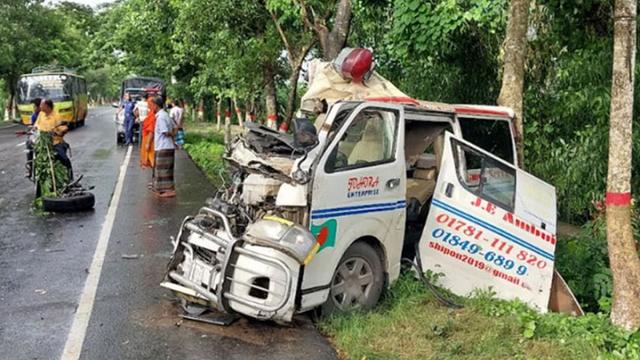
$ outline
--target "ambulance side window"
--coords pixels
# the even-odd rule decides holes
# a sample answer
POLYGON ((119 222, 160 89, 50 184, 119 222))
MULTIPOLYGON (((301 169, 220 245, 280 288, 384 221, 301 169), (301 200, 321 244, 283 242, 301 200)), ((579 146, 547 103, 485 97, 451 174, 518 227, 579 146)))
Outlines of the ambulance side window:
POLYGON ((460 182, 467 190, 488 201, 492 202, 508 211, 514 211, 516 183, 516 173, 515 169, 458 142, 451 138, 458 178, 460 182))
POLYGON ((327 174, 343 170, 347 170, 376 165, 395 161, 395 154, 397 133, 398 117, 395 112, 381 110, 365 109, 356 116, 328 158, 325 167, 327 174))
POLYGON ((493 119, 487 119, 460 117, 459 122, 462 133, 462 137, 466 140, 509 163, 514 164, 513 143, 512 135, 510 129, 509 122, 505 120, 493 119))

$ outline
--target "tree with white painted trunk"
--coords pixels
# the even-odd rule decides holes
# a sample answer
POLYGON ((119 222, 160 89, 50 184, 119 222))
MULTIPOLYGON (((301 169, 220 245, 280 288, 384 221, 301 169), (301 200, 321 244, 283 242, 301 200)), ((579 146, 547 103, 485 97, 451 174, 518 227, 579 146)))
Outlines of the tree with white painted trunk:
POLYGON ((235 95, 232 99, 234 108, 238 121, 239 126, 242 127, 244 126, 244 120, 243 118, 241 109, 236 96, 235 95))
POLYGON ((272 66, 265 66, 263 70, 265 82, 264 87, 265 100, 266 122, 267 126, 275 128, 277 121, 277 100, 275 78, 275 72, 272 66))
POLYGON ((217 100, 216 101, 216 128, 219 132, 221 129, 221 114, 222 100, 223 102, 222 97, 218 96, 217 100))
POLYGON ((506 34, 503 46, 503 51, 504 55, 503 66, 502 84, 497 103, 502 106, 506 106, 512 108, 515 114, 515 137, 517 153, 520 166, 524 165, 523 122, 523 96, 525 65, 527 49, 527 35, 529 12, 529 0, 511 0, 509 8, 509 15, 506 34))
POLYGON ((633 330, 640 328, 640 260, 633 235, 631 219, 632 214, 631 201, 632 132, 635 58, 636 50, 636 24, 637 2, 633 0, 616 0, 614 14, 614 33, 613 66, 610 113, 609 149, 606 205, 607 239, 610 263, 614 283, 611 319, 614 324, 633 330))

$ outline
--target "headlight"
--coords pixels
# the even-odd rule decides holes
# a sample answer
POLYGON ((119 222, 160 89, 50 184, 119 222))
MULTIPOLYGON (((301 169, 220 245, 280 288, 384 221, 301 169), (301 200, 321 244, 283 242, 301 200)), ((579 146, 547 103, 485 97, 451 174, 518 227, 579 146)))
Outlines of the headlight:
POLYGON ((247 230, 243 238, 248 242, 258 245, 266 246, 278 249, 286 253, 294 258, 302 264, 308 264, 317 250, 318 245, 314 236, 306 229, 288 220, 272 216, 267 216, 248 226, 247 230))

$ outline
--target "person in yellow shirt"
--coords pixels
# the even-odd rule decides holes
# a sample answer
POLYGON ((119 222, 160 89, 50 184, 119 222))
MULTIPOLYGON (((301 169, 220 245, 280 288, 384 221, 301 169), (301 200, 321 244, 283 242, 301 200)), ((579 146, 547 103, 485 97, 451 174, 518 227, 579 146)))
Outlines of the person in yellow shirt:
POLYGON ((67 132, 68 128, 64 122, 60 118, 58 114, 54 109, 52 99, 46 99, 41 102, 41 110, 34 126, 39 132, 48 132, 52 133, 53 149, 57 158, 69 171, 70 175, 70 179, 73 179, 72 165, 67 153, 69 146, 64 140, 64 136, 67 132))

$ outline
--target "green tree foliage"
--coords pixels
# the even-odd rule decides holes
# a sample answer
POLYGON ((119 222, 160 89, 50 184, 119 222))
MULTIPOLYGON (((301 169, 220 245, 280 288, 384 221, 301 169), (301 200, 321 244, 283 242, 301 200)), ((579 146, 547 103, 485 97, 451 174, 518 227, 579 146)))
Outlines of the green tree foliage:
POLYGON ((120 88, 120 78, 116 78, 115 74, 118 74, 117 66, 111 65, 107 65, 97 68, 89 68, 82 72, 87 82, 88 91, 92 99, 98 101, 107 101, 116 97, 120 88))
MULTIPOLYGON (((530 170, 556 186, 558 192, 560 216, 564 220, 579 223, 584 222, 593 210, 592 203, 604 198, 607 168, 608 130, 612 59, 612 1, 591 0, 569 5, 563 1, 549 0, 540 2, 533 16, 533 26, 536 30, 530 42, 532 48, 525 94, 525 155, 530 170)), ((634 164, 640 160, 640 137, 636 131, 634 137, 634 164)), ((640 170, 637 166, 633 168, 632 189, 637 189, 640 184, 640 170)), ((639 93, 640 87, 636 84, 636 98, 639 93)))
POLYGON ((192 94, 198 99, 206 95, 237 97, 244 99, 254 98, 263 86, 263 74, 262 67, 275 64, 278 59, 279 42, 267 13, 260 2, 215 1, 212 0, 195 0, 181 3, 172 41, 175 52, 174 56, 175 62, 174 69, 179 80, 188 82, 192 94), (203 11, 203 9, 215 9, 215 11, 203 11))
MULTIPOLYGON (((76 66, 80 64, 82 58, 78 50, 82 45, 83 37, 78 35, 75 28, 67 26, 66 17, 58 16, 55 10, 44 5, 42 1, 36 0, 8 0, 0 2, 0 76, 4 81, 8 94, 14 94, 18 77, 23 73, 30 72, 33 67, 54 63, 66 66, 76 66)), ((64 2, 61 6, 66 6, 64 2)))
MULTIPOLYGON (((593 209, 592 203, 603 198, 606 180, 607 138, 612 59, 612 1, 594 0, 568 3, 560 0, 536 1, 531 14, 529 33, 529 47, 525 86, 525 155, 528 171, 557 186, 560 219, 576 223, 584 223, 593 209)), ((378 71, 410 95, 417 98, 454 103, 494 103, 499 91, 501 48, 506 22, 507 1, 484 1, 354 0, 354 16, 350 44, 374 48, 378 71)), ((633 169, 634 188, 640 188, 640 168, 633 169)), ((640 137, 636 131, 634 145, 640 151, 640 137)), ((639 151, 634 151, 634 163, 638 162, 639 151)))
POLYGON ((151 1, 135 0, 129 0, 116 3, 108 7, 98 15, 97 20, 101 24, 92 37, 91 48, 87 61, 94 66, 104 64, 121 67, 123 72, 117 75, 134 74, 144 76, 154 75, 167 79, 171 76, 173 52, 170 41, 173 31, 174 8, 168 0, 151 1))
MULTIPOLYGON (((93 11, 85 6, 64 2, 51 6, 37 0, 5 0, 0 5, 0 75, 4 82, 7 94, 13 93, 16 77, 35 66, 51 63, 77 67, 86 75, 93 98, 107 98, 115 95, 120 80, 127 75, 153 75, 178 81, 169 88, 173 95, 198 101, 202 99, 212 108, 214 99, 236 97, 242 107, 264 98, 265 68, 274 70, 279 100, 291 114, 297 104, 296 92, 290 91, 298 82, 294 60, 298 61, 311 42, 310 56, 321 56, 318 27, 332 28, 337 1, 302 0, 224 1, 210 0, 120 0, 93 11)), ((573 1, 543 0, 535 2, 531 9, 525 89, 525 154, 528 170, 557 186, 561 219, 577 223, 584 221, 592 210, 592 202, 602 198, 605 182, 609 93, 611 73, 612 21, 612 0, 573 1)), ((375 54, 377 70, 412 97, 454 103, 494 103, 499 91, 501 62, 500 46, 504 38, 508 4, 507 0, 352 0, 351 28, 347 45, 371 47, 375 54)), ((640 168, 635 166, 633 187, 638 189, 640 168)), ((634 145, 640 151, 640 140, 636 134, 634 145)))
POLYGON ((408 1, 370 1, 355 1, 352 41, 359 45, 369 46, 374 49, 380 72, 406 92, 415 97, 434 101, 494 103, 499 91, 499 48, 503 38, 506 19, 506 1, 457 1, 453 0, 437 1, 412 0, 408 1))

